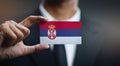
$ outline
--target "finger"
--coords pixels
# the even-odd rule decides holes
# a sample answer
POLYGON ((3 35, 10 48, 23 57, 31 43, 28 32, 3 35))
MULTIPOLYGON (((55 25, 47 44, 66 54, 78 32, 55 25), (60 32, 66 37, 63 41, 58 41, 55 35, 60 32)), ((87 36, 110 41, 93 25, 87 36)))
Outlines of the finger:
POLYGON ((9 21, 7 21, 3 24, 2 25, 2 29, 5 41, 4 39, 3 42, 3 46, 7 46, 12 44, 16 41, 17 37, 15 33, 11 30, 8 24, 9 24, 9 21))
POLYGON ((24 26, 19 24, 16 25, 16 26, 23 34, 23 38, 21 40, 25 39, 30 33, 30 30, 24 26))
POLYGON ((36 44, 38 45, 30 46, 26 46, 26 49, 24 54, 26 55, 29 54, 41 51, 49 48, 49 45, 47 44, 36 44))
POLYGON ((17 38, 16 41, 11 45, 15 45, 16 44, 24 38, 24 35, 22 31, 19 31, 21 30, 16 27, 17 23, 12 20, 10 20, 9 25, 10 29, 16 34, 17 38))
POLYGON ((26 27, 28 27, 32 25, 34 23, 47 22, 47 19, 45 17, 39 16, 30 16, 18 24, 21 24, 26 27))

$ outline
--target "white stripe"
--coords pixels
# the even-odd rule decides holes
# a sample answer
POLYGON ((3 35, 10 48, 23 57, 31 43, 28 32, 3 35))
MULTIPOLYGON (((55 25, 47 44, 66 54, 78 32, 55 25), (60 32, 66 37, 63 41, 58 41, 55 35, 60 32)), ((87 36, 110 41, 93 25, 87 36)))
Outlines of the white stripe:
POLYGON ((82 37, 57 37, 56 39, 52 40, 48 39, 48 37, 40 37, 40 43, 43 44, 82 44, 82 37))

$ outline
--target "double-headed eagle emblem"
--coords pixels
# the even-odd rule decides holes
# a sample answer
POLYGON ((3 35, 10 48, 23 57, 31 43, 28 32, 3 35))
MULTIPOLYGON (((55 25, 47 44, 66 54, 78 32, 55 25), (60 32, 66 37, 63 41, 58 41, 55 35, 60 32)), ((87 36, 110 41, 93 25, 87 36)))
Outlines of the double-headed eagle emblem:
POLYGON ((54 40, 56 37, 56 26, 54 25, 49 25, 48 28, 48 37, 50 40, 54 40))

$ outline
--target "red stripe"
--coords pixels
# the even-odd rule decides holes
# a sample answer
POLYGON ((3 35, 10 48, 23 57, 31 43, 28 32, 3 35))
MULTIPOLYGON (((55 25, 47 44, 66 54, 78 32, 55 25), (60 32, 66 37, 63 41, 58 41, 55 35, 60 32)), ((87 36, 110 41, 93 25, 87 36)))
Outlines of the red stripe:
POLYGON ((70 22, 66 21, 52 21, 45 23, 41 23, 40 25, 40 29, 48 29, 48 26, 51 25, 55 25, 56 27, 56 29, 81 29, 82 28, 82 24, 79 20, 79 22, 74 21, 70 22))

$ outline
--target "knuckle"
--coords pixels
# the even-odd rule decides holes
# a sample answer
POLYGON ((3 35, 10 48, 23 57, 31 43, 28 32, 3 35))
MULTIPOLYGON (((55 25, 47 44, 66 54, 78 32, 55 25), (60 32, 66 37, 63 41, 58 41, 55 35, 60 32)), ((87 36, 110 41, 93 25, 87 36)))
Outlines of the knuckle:
POLYGON ((32 15, 27 18, 33 18, 35 16, 32 15))
POLYGON ((15 24, 17 23, 13 20, 9 20, 11 24, 12 23, 15 24))
POLYGON ((0 29, 4 31, 5 29, 6 27, 7 29, 8 23, 6 22, 0 25, 0 29))
POLYGON ((8 21, 14 22, 14 20, 10 20, 8 21))
POLYGON ((1 31, 5 26, 5 24, 1 24, 0 27, 1 31))
POLYGON ((11 36, 11 40, 13 40, 13 41, 17 39, 17 37, 18 36, 15 35, 11 36))
POLYGON ((28 17, 28 19, 31 23, 33 21, 33 17, 34 17, 36 16, 32 16, 32 15, 28 17))
POLYGON ((9 24, 11 22, 9 21, 5 21, 5 24, 9 24))
POLYGON ((9 25, 14 24, 18 24, 13 20, 8 20, 10 21, 5 21, 5 23, 9 25))
POLYGON ((24 33, 27 35, 30 34, 30 30, 28 29, 24 29, 24 33))
POLYGON ((16 37, 19 39, 23 38, 24 34, 23 36, 23 33, 19 32, 18 36, 16 37))
POLYGON ((15 22, 14 20, 10 20, 8 21, 15 22))
POLYGON ((23 35, 27 35, 31 32, 30 31, 27 27, 25 27, 19 24, 17 25, 20 26, 19 30, 20 28, 23 35))

